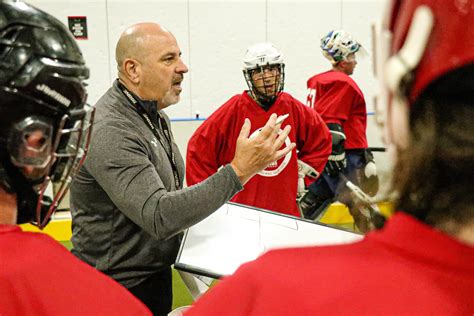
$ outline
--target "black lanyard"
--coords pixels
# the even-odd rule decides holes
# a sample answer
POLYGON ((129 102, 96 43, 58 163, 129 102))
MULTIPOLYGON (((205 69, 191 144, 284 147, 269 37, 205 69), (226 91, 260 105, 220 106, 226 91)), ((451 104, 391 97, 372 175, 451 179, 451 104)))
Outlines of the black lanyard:
POLYGON ((145 110, 139 103, 134 96, 122 83, 118 82, 118 85, 123 93, 130 103, 135 109, 142 119, 152 132, 157 140, 159 141, 163 148, 168 158, 172 168, 176 189, 180 189, 181 185, 174 152, 173 153, 171 134, 167 122, 158 112, 158 116, 160 121, 161 128, 168 144, 169 150, 168 154, 168 149, 163 142, 162 138, 158 132, 156 127, 151 120, 148 114, 145 110))

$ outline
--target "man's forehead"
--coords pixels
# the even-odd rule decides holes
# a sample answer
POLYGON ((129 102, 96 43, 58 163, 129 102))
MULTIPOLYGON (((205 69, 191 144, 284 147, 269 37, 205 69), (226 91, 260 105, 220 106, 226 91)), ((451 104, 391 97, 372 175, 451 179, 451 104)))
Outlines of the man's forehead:
POLYGON ((280 65, 278 64, 265 64, 267 65, 262 65, 257 67, 253 69, 251 69, 252 72, 257 73, 262 71, 266 69, 274 70, 278 70, 280 69, 280 65))
POLYGON ((174 36, 170 33, 165 33, 167 34, 159 34, 153 35, 144 40, 152 47, 152 48, 159 51, 163 53, 178 53, 179 55, 180 51, 179 46, 174 36))

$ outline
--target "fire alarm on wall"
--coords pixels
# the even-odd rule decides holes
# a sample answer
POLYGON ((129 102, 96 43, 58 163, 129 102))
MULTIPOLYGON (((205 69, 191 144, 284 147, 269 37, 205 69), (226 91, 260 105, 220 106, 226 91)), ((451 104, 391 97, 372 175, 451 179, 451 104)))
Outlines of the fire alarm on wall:
POLYGON ((86 39, 88 38, 87 27, 87 21, 86 16, 69 16, 68 18, 68 22, 69 28, 73 35, 76 39, 86 39))

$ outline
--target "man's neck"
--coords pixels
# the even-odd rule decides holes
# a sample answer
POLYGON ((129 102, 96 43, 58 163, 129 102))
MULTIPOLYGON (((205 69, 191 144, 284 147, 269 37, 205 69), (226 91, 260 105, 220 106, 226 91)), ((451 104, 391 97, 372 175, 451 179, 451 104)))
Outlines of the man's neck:
POLYGON ((465 223, 461 225, 453 222, 443 222, 441 225, 437 224, 437 229, 438 229, 458 240, 470 246, 474 247, 474 220, 469 223, 465 223))
POLYGON ((143 100, 143 98, 140 94, 140 92, 137 86, 134 85, 128 81, 123 79, 119 77, 118 79, 121 85, 123 85, 128 91, 132 93, 141 100, 143 100))
POLYGON ((124 93, 131 103, 142 106, 146 111, 150 115, 155 119, 156 114, 160 109, 159 102, 155 101, 148 101, 140 96, 140 94, 137 94, 136 91, 137 90, 135 86, 129 83, 127 85, 127 81, 120 78, 118 80, 120 89, 125 90, 124 93), (131 89, 130 87, 134 88, 136 89, 131 89))
POLYGON ((344 74, 349 75, 348 73, 341 68, 336 65, 337 66, 333 66, 332 69, 332 71, 344 73, 344 74))
POLYGON ((462 242, 463 242, 473 247, 474 247, 474 224, 470 224, 472 225, 464 226, 462 227, 458 233, 456 237, 462 242))

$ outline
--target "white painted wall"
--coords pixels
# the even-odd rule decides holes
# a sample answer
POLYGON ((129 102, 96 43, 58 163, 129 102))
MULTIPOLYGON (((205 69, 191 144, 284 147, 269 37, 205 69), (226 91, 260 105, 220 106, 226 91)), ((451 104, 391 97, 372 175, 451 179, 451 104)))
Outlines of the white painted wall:
MULTIPOLYGON (((114 56, 115 44, 121 33, 126 27, 138 22, 149 21, 159 22, 173 32, 179 42, 185 62, 191 70, 185 77, 182 101, 167 111, 172 118, 191 118, 197 110, 206 117, 231 96, 242 91, 246 87, 241 71, 241 60, 247 47, 254 43, 267 40, 271 41, 284 52, 286 63, 286 90, 302 101, 306 100, 306 81, 310 76, 329 68, 329 63, 322 57, 319 47, 319 39, 331 29, 343 28, 352 33, 368 50, 372 51, 371 23, 381 16, 385 0, 253 0, 232 1, 228 0, 154 0, 32 0, 28 2, 54 15, 66 24, 68 16, 87 16, 89 39, 78 41, 91 71, 89 91, 89 101, 94 104, 115 78, 116 72, 114 56)), ((361 87, 366 96, 369 112, 373 109, 373 96, 376 90, 373 74, 371 57, 360 61, 354 77, 361 87)))
MULTIPOLYGON (((191 70, 185 77, 182 101, 166 110, 171 118, 192 118, 198 110, 202 117, 207 117, 231 96, 242 91, 246 86, 241 70, 241 59, 249 45, 262 41, 271 41, 282 50, 286 61, 286 77, 285 90, 305 103, 306 97, 306 81, 310 76, 331 68, 328 62, 322 55, 319 48, 320 38, 332 29, 342 28, 348 31, 366 47, 367 51, 372 52, 371 24, 381 17, 386 0, 231 0, 83 0, 29 0, 28 2, 54 15, 67 25, 67 16, 86 16, 88 25, 88 39, 78 41, 91 72, 89 83, 89 102, 94 104, 109 87, 116 76, 116 68, 114 54, 116 42, 124 29, 134 23, 147 21, 158 22, 171 30, 176 37, 183 53, 183 59, 191 70)), ((372 57, 360 61, 353 77, 365 94, 369 112, 373 112, 373 99, 378 89, 373 76, 372 57)), ((173 122, 173 130, 184 155, 187 141, 200 122, 173 122)), ((380 133, 375 126, 373 116, 369 116, 368 132, 369 146, 381 146, 380 133)), ((378 165, 382 172, 389 168, 384 154, 376 154, 378 165)))

